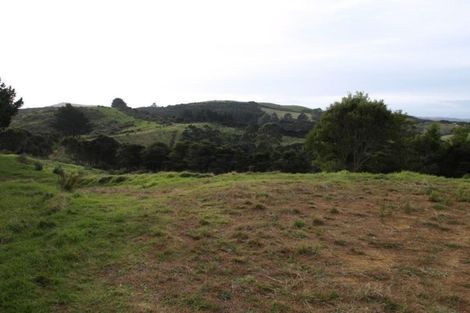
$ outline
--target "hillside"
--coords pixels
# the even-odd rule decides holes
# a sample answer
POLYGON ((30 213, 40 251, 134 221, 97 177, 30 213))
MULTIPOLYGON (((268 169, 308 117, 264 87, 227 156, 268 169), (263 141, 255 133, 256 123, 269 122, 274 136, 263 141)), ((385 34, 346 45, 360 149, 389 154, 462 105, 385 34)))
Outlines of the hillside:
POLYGON ((469 214, 470 180, 441 178, 409 173, 383 175, 340 173, 322 174, 229 174, 214 176, 208 174, 174 173, 113 175, 62 163, 65 172, 80 171, 84 174, 74 192, 62 192, 52 171, 59 163, 43 160, 44 170, 36 171, 32 160, 25 160, 13 155, 0 155, 0 312, 318 312, 466 312, 470 310, 469 276, 470 220, 469 214))
MULTIPOLYGON (((202 126, 208 125, 224 133, 231 134, 238 134, 249 125, 259 125, 258 119, 265 114, 271 116, 274 112, 281 120, 288 112, 295 120, 280 122, 281 128, 285 130, 283 140, 285 144, 301 142, 303 137, 313 125, 313 120, 318 120, 320 111, 296 106, 283 106, 272 104, 245 103, 232 101, 210 101, 208 102, 187 104, 164 107, 146 107, 122 111, 114 108, 99 106, 79 106, 79 108, 91 122, 92 131, 88 136, 93 137, 101 134, 110 136, 123 143, 133 143, 148 145, 157 141, 162 142, 170 146, 176 142, 186 127, 190 125, 202 126), (295 121, 302 111, 310 116, 307 121, 295 121), (297 135, 296 131, 300 131, 297 135)), ((51 107, 23 109, 14 117, 10 127, 23 129, 35 134, 47 135, 55 132, 52 126, 54 115, 59 106, 51 107)))
POLYGON ((281 119, 287 114, 291 114, 292 117, 296 118, 302 113, 306 114, 307 120, 314 121, 318 119, 322 110, 318 109, 312 109, 300 106, 288 105, 281 105, 269 103, 245 102, 222 100, 209 101, 171 105, 164 107, 156 107, 156 106, 137 108, 137 111, 144 112, 150 116, 154 116, 170 118, 186 121, 189 119, 221 118, 221 122, 230 123, 238 126, 253 123, 259 118, 265 114, 271 116, 273 113, 277 115, 277 118, 281 119), (211 114, 207 115, 210 110, 211 114))
MULTIPOLYGON (((114 108, 99 106, 77 106, 83 111, 90 121, 92 125, 91 137, 101 134, 113 137, 122 143, 135 143, 145 145, 158 141, 170 145, 174 144, 187 126, 191 124, 200 126, 207 125, 229 134, 238 133, 247 126, 273 122, 278 123, 282 131, 284 144, 302 142, 305 135, 321 117, 322 110, 290 105, 280 105, 268 103, 225 101, 208 101, 203 102, 183 104, 164 107, 144 107, 122 111, 114 108), (305 120, 298 120, 300 114, 304 113, 305 120), (286 119, 286 114, 290 115, 292 120, 286 119)), ((35 134, 50 134, 55 132, 51 126, 54 114, 60 105, 51 107, 23 109, 15 116, 10 127, 23 129, 35 134)), ((455 126, 465 124, 464 122, 446 121, 433 121, 425 119, 410 117, 415 123, 419 131, 423 131, 433 123, 439 123, 442 135, 448 137, 455 126)))

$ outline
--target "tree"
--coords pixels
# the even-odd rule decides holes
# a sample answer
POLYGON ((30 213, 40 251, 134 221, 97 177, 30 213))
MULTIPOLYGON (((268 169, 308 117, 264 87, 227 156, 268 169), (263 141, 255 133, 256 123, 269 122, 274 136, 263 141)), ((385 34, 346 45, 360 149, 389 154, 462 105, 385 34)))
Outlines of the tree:
POLYGON ((160 171, 164 169, 164 166, 168 160, 168 158, 170 151, 169 147, 163 143, 158 142, 151 145, 144 150, 142 156, 143 165, 148 169, 152 171, 160 171))
POLYGON ((130 170, 134 170, 139 169, 142 163, 142 151, 144 150, 144 146, 139 145, 135 144, 125 144, 120 146, 118 150, 116 156, 117 162, 120 168, 124 168, 130 170))
POLYGON ((49 138, 37 135, 34 135, 25 130, 21 129, 8 129, 0 133, 0 150, 4 150, 18 154, 24 153, 33 155, 34 156, 48 156, 52 152, 53 142, 49 138))
POLYGON ((88 133, 91 129, 90 123, 84 114, 78 109, 74 107, 68 102, 64 107, 59 108, 55 115, 55 120, 52 126, 57 130, 63 134, 69 136, 76 136, 88 133))
POLYGON ((286 121, 293 121, 294 119, 291 113, 286 113, 283 117, 282 119, 286 121))
POLYGON ((387 108, 383 101, 371 100, 367 94, 358 91, 355 95, 350 94, 339 102, 332 104, 324 114, 319 122, 307 137, 307 146, 314 154, 315 162, 324 170, 338 170, 345 169, 356 172, 364 170, 367 165, 388 151, 390 146, 399 138, 395 135, 401 133, 396 130, 401 128, 403 120, 401 112, 393 113, 387 108))
POLYGON ((15 101, 16 95, 16 91, 10 86, 7 87, 4 83, 2 83, 0 78, 0 129, 6 128, 10 125, 12 117, 16 114, 18 110, 23 104, 22 98, 15 101))
POLYGON ((299 114, 297 118, 297 120, 302 121, 308 121, 309 119, 309 117, 303 112, 299 114))
POLYGON ((279 122, 279 118, 277 114, 275 113, 277 112, 273 112, 271 115, 271 120, 273 123, 277 123, 279 122))
POLYGON ((413 141, 413 156, 411 164, 412 168, 411 169, 419 172, 437 175, 440 171, 439 167, 446 150, 445 142, 441 140, 441 134, 439 125, 436 123, 432 123, 424 133, 416 136, 413 141))
POLYGON ((279 157, 274 162, 274 169, 284 172, 303 173, 311 171, 311 159, 303 144, 294 144, 286 146, 279 146, 277 149, 279 153, 279 157))
POLYGON ((89 165, 98 167, 107 168, 113 168, 117 163, 116 157, 120 144, 113 138, 104 135, 100 135, 94 139, 90 141, 83 141, 81 151, 82 157, 89 165))
POLYGON ((115 98, 112 102, 111 107, 119 109, 127 109, 128 107, 126 103, 120 98, 115 98))
POLYGON ((269 114, 265 113, 260 117, 259 117, 258 121, 258 125, 262 126, 263 125, 270 122, 271 120, 271 118, 269 114))

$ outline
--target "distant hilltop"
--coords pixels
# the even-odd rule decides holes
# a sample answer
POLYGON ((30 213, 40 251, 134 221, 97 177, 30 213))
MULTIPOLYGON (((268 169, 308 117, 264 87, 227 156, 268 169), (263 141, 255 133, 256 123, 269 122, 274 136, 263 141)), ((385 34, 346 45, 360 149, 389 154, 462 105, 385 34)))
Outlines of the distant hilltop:
POLYGON ((67 102, 62 102, 57 104, 48 106, 46 107, 55 107, 53 108, 63 107, 67 104, 69 104, 73 106, 74 107, 96 107, 96 105, 92 105, 78 104, 67 102))
POLYGON ((470 121, 470 119, 455 118, 445 117, 419 117, 419 118, 424 120, 439 121, 457 122, 462 122, 469 123, 470 121))

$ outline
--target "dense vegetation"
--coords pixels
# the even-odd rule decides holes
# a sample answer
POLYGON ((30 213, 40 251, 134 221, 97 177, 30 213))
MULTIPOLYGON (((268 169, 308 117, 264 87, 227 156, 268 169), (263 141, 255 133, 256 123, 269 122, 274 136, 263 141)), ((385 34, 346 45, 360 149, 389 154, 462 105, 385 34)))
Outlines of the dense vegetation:
MULTIPOLYGON (((214 101, 161 107, 153 106, 135 109, 130 108, 121 98, 114 99, 110 108, 98 107, 77 107, 67 104, 59 107, 25 111, 13 123, 12 127, 0 133, 0 150, 46 157, 50 155, 81 164, 109 170, 136 171, 179 171, 184 170, 215 173, 257 171, 307 172, 347 170, 357 172, 389 173, 406 170, 452 177, 462 177, 470 172, 470 127, 467 123, 455 124, 444 140, 438 124, 430 124, 423 130, 420 121, 399 112, 391 112, 382 101, 371 100, 365 93, 352 94, 333 104, 325 112, 294 106, 282 106, 266 103, 226 101, 214 101)), ((10 93, 6 106, 13 107, 14 90, 2 88, 10 93)))
POLYGON ((9 126, 11 122, 12 117, 16 114, 18 110, 23 104, 22 98, 16 101, 16 91, 10 86, 7 87, 5 83, 3 83, 0 78, 0 130, 9 126))

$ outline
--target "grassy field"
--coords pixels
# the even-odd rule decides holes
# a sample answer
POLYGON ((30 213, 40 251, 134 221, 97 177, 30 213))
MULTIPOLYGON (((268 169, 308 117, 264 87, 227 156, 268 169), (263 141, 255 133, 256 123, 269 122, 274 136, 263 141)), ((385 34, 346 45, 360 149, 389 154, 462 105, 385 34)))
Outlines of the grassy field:
POLYGON ((236 173, 214 176, 208 174, 174 173, 114 175, 99 171, 62 164, 66 172, 81 171, 83 176, 79 186, 71 192, 62 191, 52 170, 59 164, 43 160, 43 170, 34 170, 34 160, 24 161, 13 155, 0 155, 0 312, 333 312, 420 312, 445 313, 470 312, 470 180, 440 178, 410 173, 383 175, 339 173, 324 174, 236 173))

